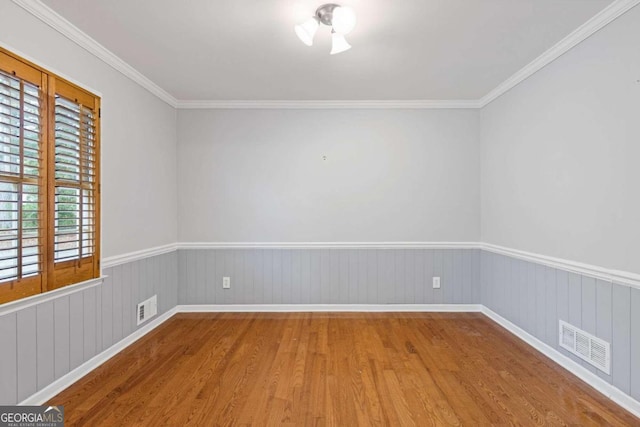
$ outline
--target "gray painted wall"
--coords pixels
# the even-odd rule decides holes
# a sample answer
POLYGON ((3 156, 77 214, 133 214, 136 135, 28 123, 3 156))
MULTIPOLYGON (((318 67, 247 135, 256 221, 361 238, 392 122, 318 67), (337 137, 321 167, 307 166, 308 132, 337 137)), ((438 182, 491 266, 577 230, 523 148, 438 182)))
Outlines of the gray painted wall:
POLYGON ((473 303, 479 300, 480 250, 475 249, 266 249, 196 249, 178 251, 178 260, 181 283, 179 290, 179 304, 414 304, 473 303), (432 276, 441 276, 442 289, 432 289, 432 276), (222 289, 222 276, 231 276, 231 289, 222 289))
POLYGON ((254 110, 183 110, 178 110, 178 226, 180 242, 460 242, 478 241, 480 232, 479 131, 477 110, 254 110))
POLYGON ((521 250, 640 274, 640 225, 640 199, 638 195, 640 147, 640 121, 637 116, 640 109, 640 5, 631 10, 481 110, 481 119, 482 241, 521 250))
POLYGON ((481 303, 529 333, 582 365, 636 400, 640 400, 640 289, 603 281, 569 272, 494 253, 483 251, 481 258, 481 303), (561 348, 558 343, 558 321, 562 319, 612 344, 611 375, 607 375, 561 348))
POLYGON ((0 30, 0 44, 27 56, 44 67, 68 77, 99 92, 102 96, 101 135, 101 254, 104 258, 173 243, 177 240, 177 138, 176 134, 177 118, 176 110, 100 59, 13 2, 4 0, 0 4, 0 15, 3 21, 0 30))
POLYGON ((14 404, 23 400, 137 330, 135 312, 136 304, 154 294, 158 294, 158 313, 162 314, 176 305, 178 279, 177 254, 173 252, 105 269, 104 274, 108 276, 103 284, 11 313, 0 316, 0 404, 14 404))

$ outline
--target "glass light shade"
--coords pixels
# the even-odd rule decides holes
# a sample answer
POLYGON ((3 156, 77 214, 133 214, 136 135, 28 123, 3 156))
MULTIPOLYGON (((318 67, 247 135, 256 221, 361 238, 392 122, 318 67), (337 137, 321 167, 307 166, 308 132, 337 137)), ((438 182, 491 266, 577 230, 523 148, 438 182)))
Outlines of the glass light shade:
POLYGON ((342 34, 336 32, 332 32, 332 48, 330 54, 332 55, 340 53, 349 50, 351 47, 342 34))
POLYGON ((308 46, 312 46, 314 36, 319 26, 319 23, 316 18, 311 18, 303 23, 295 26, 295 32, 302 42, 308 46))
POLYGON ((353 30, 356 24, 356 17, 355 12, 352 8, 348 7, 336 7, 332 13, 332 27, 335 32, 342 34, 347 34, 353 30))

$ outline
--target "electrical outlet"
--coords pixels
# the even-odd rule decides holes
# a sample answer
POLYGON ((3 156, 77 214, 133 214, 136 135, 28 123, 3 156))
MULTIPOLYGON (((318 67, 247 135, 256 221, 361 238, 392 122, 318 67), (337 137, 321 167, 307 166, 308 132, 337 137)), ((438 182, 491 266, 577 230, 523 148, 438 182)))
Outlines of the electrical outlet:
POLYGON ((433 288, 436 289, 440 289, 441 287, 441 281, 440 277, 433 277, 433 288))
POLYGON ((230 277, 223 277, 223 289, 230 289, 231 286, 230 277))

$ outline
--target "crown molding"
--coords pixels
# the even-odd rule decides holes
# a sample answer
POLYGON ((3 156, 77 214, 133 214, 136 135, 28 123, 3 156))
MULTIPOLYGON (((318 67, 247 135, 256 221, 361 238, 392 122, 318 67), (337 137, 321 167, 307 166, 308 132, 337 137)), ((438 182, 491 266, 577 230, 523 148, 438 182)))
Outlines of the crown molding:
POLYGON ((479 101, 475 100, 246 100, 242 101, 236 100, 182 100, 177 102, 177 108, 182 109, 473 109, 480 108, 479 101))
POLYGON ((571 33, 481 98, 477 100, 384 100, 358 101, 354 100, 336 101, 238 101, 192 100, 186 100, 178 101, 177 108, 182 109, 318 109, 345 109, 354 108, 373 109, 377 108, 386 109, 481 109, 543 68, 640 3, 640 0, 616 0, 571 33))
POLYGON ((16 4, 138 84, 168 104, 179 109, 481 109, 510 90, 613 21, 639 4, 640 0, 616 0, 574 31, 478 100, 298 100, 178 100, 74 25, 39 0, 11 0, 16 4))
POLYGON ((39 0, 11 0, 16 4, 43 22, 121 73, 147 90, 168 104, 175 108, 177 105, 177 99, 113 53, 39 0))
POLYGON ((593 17, 520 70, 514 74, 483 97, 478 102, 480 108, 484 107, 540 70, 607 25, 640 3, 640 0, 616 0, 593 17))

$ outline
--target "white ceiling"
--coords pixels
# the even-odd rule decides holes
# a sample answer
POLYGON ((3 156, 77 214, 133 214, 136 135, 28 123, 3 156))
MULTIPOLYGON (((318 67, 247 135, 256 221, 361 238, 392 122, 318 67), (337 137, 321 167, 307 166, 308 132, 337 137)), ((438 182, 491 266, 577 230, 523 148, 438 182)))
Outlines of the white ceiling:
POLYGON ((182 100, 368 100, 479 99, 607 6, 612 0, 347 0, 341 2, 356 9, 359 24, 347 38, 354 48, 342 54, 331 56, 328 26, 319 30, 313 47, 307 47, 294 35, 293 26, 312 15, 322 1, 298 0, 146 0, 43 0, 46 4, 175 97, 182 100))

